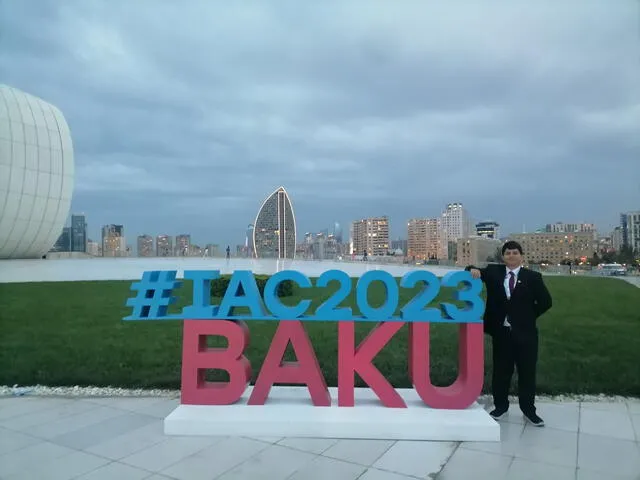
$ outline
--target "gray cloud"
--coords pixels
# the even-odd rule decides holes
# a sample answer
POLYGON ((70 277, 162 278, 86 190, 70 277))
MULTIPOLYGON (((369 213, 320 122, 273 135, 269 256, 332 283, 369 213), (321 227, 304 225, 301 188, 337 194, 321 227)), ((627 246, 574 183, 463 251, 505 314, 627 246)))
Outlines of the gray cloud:
POLYGON ((87 212, 94 236, 101 223, 124 223, 129 235, 191 232, 197 242, 240 243, 264 196, 284 184, 292 196, 301 233, 369 215, 390 214, 394 236, 403 235, 407 218, 436 215, 450 201, 464 201, 475 218, 495 217, 508 232, 555 221, 594 221, 605 231, 617 221, 619 211, 638 207, 640 80, 637 1, 539 2, 461 1, 433 4, 421 1, 230 2, 130 2, 80 1, 70 2, 5 0, 0 7, 0 71, 5 82, 40 96, 60 107, 70 124, 76 149, 77 177, 73 210, 87 212))

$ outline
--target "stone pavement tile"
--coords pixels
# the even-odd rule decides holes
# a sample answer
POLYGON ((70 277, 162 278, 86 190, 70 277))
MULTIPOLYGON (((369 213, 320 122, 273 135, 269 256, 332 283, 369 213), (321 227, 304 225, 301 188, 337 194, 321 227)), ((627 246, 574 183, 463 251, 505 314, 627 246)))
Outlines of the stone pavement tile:
POLYGON ((74 453, 74 450, 44 441, 40 441, 37 443, 26 447, 0 456, 0 478, 3 479, 8 476, 17 473, 34 465, 34 463, 45 463, 74 453))
POLYGON ((22 433, 0 427, 0 456, 4 454, 9 453, 40 442, 43 440, 22 433))
POLYGON ((333 445, 323 452, 323 456, 334 458, 366 466, 370 466, 388 450, 395 442, 386 440, 358 440, 344 439, 338 441, 333 445))
POLYGON ((112 462, 98 468, 77 478, 77 480, 140 480, 149 478, 151 474, 149 471, 143 470, 116 462, 112 462))
POLYGON ((457 443, 451 442, 398 441, 372 465, 374 468, 422 478, 431 475, 438 473, 453 453, 457 447, 457 443))
POLYGON ((98 407, 84 412, 64 417, 57 420, 38 425, 31 426, 25 432, 34 436, 45 439, 50 440, 61 435, 87 427, 96 425, 105 420, 114 418, 122 414, 121 410, 98 406, 98 407))
POLYGON ((602 473, 604 475, 632 476, 640 474, 640 447, 638 443, 609 437, 580 433, 578 441, 578 468, 602 473))
POLYGON ((55 398, 29 397, 5 397, 0 399, 0 425, 5 419, 10 419, 29 414, 33 415, 43 411, 53 409, 67 404, 74 403, 71 399, 55 398))
POLYGON ((224 473, 245 462, 258 453, 269 448, 270 444, 246 438, 238 437, 224 438, 220 437, 216 442, 193 454, 185 457, 166 468, 159 469, 159 473, 178 479, 195 480, 217 478, 224 473))
POLYGON ((380 470, 373 468, 369 468, 363 475, 358 478, 358 480, 415 480, 415 477, 411 476, 412 477, 396 473, 380 470))
POLYGON ((500 420, 500 423, 510 423, 522 425, 525 423, 523 416, 521 412, 516 405, 511 405, 509 410, 507 414, 500 420))
POLYGON ((580 424, 580 433, 598 435, 625 440, 635 441, 635 436, 630 415, 625 407, 625 411, 611 410, 604 410, 583 408, 581 411, 580 424))
POLYGON ((153 403, 144 408, 143 413, 147 415, 153 416, 160 419, 163 419, 167 416, 179 405, 180 401, 179 399, 162 399, 161 401, 153 403))
POLYGON ((322 456, 318 456, 298 470, 286 480, 354 480, 359 479, 366 469, 364 466, 322 456))
POLYGON ((576 467, 570 467, 554 465, 538 462, 534 462, 516 457, 511 464, 507 473, 507 479, 512 480, 538 480, 542 479, 565 480, 575 480, 576 471, 576 467))
POLYGON ((86 401, 100 405, 129 411, 145 413, 143 412, 149 408, 156 408, 159 404, 164 405, 176 403, 176 399, 161 397, 132 397, 91 397, 86 399, 86 401))
POLYGON ((73 400, 65 401, 57 401, 60 399, 51 399, 51 403, 44 401, 34 401, 31 399, 21 399, 22 403, 16 403, 9 407, 10 413, 0 408, 0 413, 5 415, 0 421, 0 426, 14 430, 26 432, 28 433, 30 429, 89 411, 98 408, 97 405, 86 402, 73 400))
POLYGON ((70 480, 109 463, 109 460, 104 458, 78 451, 46 461, 33 461, 19 471, 15 472, 11 475, 3 476, 3 480, 34 479, 59 480, 70 480))
POLYGON ((163 424, 159 419, 158 421, 141 428, 128 432, 86 448, 87 452, 108 458, 113 460, 117 460, 133 454, 166 440, 168 438, 164 435, 163 424))
POLYGON ((578 433, 559 430, 547 427, 543 428, 531 426, 526 426, 515 451, 515 456, 526 460, 554 465, 569 467, 575 469, 577 465, 578 445, 578 433))
POLYGON ((206 437, 179 437, 167 437, 162 441, 130 455, 120 459, 120 462, 129 465, 155 473, 159 472, 176 463, 200 451, 216 442, 220 441, 220 438, 206 437))
POLYGON ((64 434, 50 439, 57 444, 80 450, 83 450, 95 445, 99 444, 147 425, 158 422, 157 418, 136 413, 123 411, 123 414, 64 434))
POLYGON ((271 444, 275 444, 279 442, 284 439, 284 437, 266 436, 248 436, 243 438, 247 438, 265 443, 271 444))
POLYGON ((537 405, 538 414, 543 418, 547 427, 560 430, 565 430, 571 432, 579 432, 580 407, 579 403, 575 402, 565 404, 561 403, 540 402, 537 405))
POLYGON ((475 450, 486 452, 510 456, 515 455, 519 440, 524 431, 525 425, 521 423, 499 422, 501 431, 501 442, 462 442, 459 448, 475 450))
POLYGON ((640 413, 638 414, 632 414, 631 416, 632 426, 633 426, 636 438, 636 441, 640 442, 640 413))
POLYGON ((300 451, 277 445, 270 445, 259 453, 231 470, 218 477, 219 480, 229 480, 233 479, 240 480, 254 479, 283 480, 287 479, 297 471, 303 468, 315 459, 316 455, 300 451))
POLYGON ((318 455, 324 452, 338 441, 337 439, 311 438, 285 438, 277 443, 280 445, 318 455))
POLYGON ((601 472, 597 472, 589 470, 578 468, 576 475, 576 480, 638 480, 640 477, 639 475, 627 475, 623 476, 613 475, 609 473, 605 474, 601 472))
POLYGON ((489 479, 497 480, 506 478, 508 470, 514 457, 466 449, 458 448, 446 464, 441 472, 435 478, 439 480, 489 479))
POLYGON ((640 399, 632 399, 627 401, 628 408, 630 413, 633 414, 639 414, 640 416, 640 399))
POLYGON ((627 402, 619 401, 613 401, 609 402, 581 402, 581 410, 594 410, 612 412, 624 413, 628 413, 628 406, 627 402))

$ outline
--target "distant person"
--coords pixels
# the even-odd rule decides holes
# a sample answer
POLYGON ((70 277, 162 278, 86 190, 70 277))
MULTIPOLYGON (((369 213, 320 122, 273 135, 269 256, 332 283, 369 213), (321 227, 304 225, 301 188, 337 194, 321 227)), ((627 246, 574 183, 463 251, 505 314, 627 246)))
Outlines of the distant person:
POLYGON ((484 332, 492 337, 493 354, 492 389, 494 408, 489 414, 497 421, 508 412, 509 406, 508 394, 515 365, 518 372, 518 396, 520 408, 526 419, 532 424, 540 427, 544 426, 544 420, 536 414, 535 402, 536 388, 536 372, 538 352, 538 331, 536 323, 537 319, 552 307, 552 299, 540 273, 522 267, 523 259, 523 251, 521 245, 514 241, 507 241, 502 248, 503 264, 491 264, 481 269, 469 265, 465 270, 470 271, 473 278, 482 280, 486 287, 487 295, 486 307, 484 315, 484 332))
POLYGON ((226 258, 229 259, 230 257, 230 246, 227 246, 226 251, 226 258))

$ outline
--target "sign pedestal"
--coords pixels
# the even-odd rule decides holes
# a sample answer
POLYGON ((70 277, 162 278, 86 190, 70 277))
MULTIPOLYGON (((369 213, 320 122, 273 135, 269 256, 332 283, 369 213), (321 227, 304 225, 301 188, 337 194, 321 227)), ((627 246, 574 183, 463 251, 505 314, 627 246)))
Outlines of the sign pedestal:
POLYGON ((395 389, 407 404, 407 408, 388 408, 382 405, 374 392, 368 388, 355 388, 355 407, 337 407, 337 388, 329 388, 333 405, 329 407, 316 407, 312 405, 307 387, 273 386, 265 405, 246 405, 253 387, 249 386, 237 404, 216 406, 198 405, 180 405, 164 419, 164 431, 166 435, 296 437, 355 439, 415 440, 436 441, 500 441, 500 426, 477 402, 465 410, 448 410, 427 408, 414 389, 395 389))

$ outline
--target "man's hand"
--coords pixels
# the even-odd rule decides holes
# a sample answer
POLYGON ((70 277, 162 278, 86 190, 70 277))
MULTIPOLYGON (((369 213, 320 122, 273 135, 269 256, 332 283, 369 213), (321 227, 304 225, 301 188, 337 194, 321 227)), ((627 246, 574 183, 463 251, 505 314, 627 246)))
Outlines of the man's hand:
POLYGON ((470 271, 471 274, 473 279, 480 279, 481 277, 481 271, 478 269, 473 268, 470 271))

